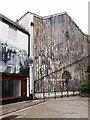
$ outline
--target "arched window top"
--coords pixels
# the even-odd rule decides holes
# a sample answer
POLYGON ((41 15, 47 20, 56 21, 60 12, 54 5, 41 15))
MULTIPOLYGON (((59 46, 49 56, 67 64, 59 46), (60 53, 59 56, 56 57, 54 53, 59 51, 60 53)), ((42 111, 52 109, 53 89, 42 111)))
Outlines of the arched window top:
POLYGON ((62 75, 62 79, 66 79, 64 80, 68 79, 72 79, 70 72, 66 71, 64 71, 64 73, 62 75))

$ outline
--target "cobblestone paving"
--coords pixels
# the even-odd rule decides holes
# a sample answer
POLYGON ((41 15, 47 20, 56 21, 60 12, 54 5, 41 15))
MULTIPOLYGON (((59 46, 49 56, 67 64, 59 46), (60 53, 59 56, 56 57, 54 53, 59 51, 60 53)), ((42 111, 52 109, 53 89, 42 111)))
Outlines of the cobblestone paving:
POLYGON ((72 97, 68 97, 64 98, 50 99, 45 100, 47 101, 40 104, 33 106, 27 108, 20 111, 15 112, 10 115, 14 115, 19 117, 17 118, 88 118, 88 98, 72 97))

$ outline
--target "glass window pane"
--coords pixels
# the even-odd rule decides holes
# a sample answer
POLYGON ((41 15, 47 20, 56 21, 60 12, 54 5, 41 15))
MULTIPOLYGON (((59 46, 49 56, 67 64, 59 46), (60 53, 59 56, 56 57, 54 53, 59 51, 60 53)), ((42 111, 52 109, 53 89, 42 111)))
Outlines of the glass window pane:
POLYGON ((7 97, 7 80, 2 80, 2 97, 7 97))
POLYGON ((14 97, 14 80, 8 80, 8 97, 14 97))
POLYGON ((21 80, 16 80, 15 83, 15 97, 20 96, 21 96, 21 80))

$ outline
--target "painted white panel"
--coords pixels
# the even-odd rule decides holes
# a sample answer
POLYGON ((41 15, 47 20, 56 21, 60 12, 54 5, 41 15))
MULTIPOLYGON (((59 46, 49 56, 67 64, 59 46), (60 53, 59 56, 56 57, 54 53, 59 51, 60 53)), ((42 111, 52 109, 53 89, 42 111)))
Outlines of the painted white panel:
POLYGON ((17 37, 16 46, 21 49, 23 49, 27 51, 28 51, 28 35, 25 34, 19 31, 17 31, 17 37))
POLYGON ((28 35, 27 35, 23 33, 18 30, 12 28, 12 31, 11 29, 8 25, 0 21, 0 41, 2 42, 6 42, 16 47, 22 49, 26 49, 24 50, 28 51, 28 35))
POLYGON ((7 41, 8 37, 8 28, 9 26, 1 21, 0 22, 0 41, 5 42, 7 41))
POLYGON ((27 78, 27 97, 29 97, 29 78, 27 78))

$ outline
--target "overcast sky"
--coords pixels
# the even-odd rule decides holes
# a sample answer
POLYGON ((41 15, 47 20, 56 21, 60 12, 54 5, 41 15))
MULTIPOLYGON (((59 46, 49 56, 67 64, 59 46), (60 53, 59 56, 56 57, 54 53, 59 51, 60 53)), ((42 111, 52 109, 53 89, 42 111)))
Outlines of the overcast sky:
POLYGON ((0 13, 4 15, 14 21, 16 21, 16 19, 18 19, 27 12, 29 11, 41 16, 45 16, 53 14, 60 13, 66 11, 71 17, 84 33, 88 34, 88 4, 89 0, 0 0, 0 13))

